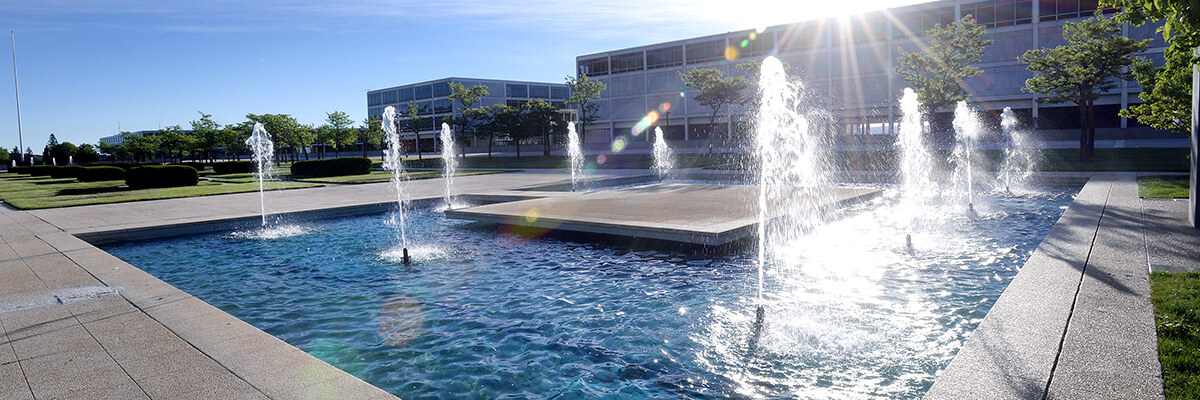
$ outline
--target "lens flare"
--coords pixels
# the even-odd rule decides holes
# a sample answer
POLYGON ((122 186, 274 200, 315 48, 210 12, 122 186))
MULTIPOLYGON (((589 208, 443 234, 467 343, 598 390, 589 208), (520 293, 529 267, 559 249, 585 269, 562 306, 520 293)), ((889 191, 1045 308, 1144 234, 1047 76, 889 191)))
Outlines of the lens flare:
POLYGON ((725 49, 725 57, 727 61, 732 61, 738 58, 738 51, 737 47, 730 46, 725 49))
POLYGON ((750 41, 749 39, 743 39, 740 43, 740 47, 743 48, 747 47, 749 45, 750 41))
MULTIPOLYGON (((602 155, 597 156, 596 160, 596 164, 601 165, 605 163, 607 159, 606 155, 600 154, 602 155)), ((620 140, 622 150, 624 147, 624 138, 618 138, 618 140, 620 140)), ((614 143, 614 148, 616 145, 616 143, 614 143)))
POLYGON ((536 208, 530 208, 526 213, 525 217, 526 221, 531 223, 536 221, 540 215, 540 210, 536 208))
MULTIPOLYGON (((659 119, 659 115, 657 111, 652 110, 644 116, 633 128, 632 126, 630 133, 634 136, 638 136, 645 131, 651 126, 659 119)), ((617 151, 614 147, 614 151, 617 151)))
POLYGON ((756 40, 757 36, 757 34, 752 32, 752 33, 749 34, 749 40, 756 40))
POLYGON ((667 102, 663 102, 665 103, 660 104, 658 110, 663 113, 668 112, 671 110, 671 103, 667 102))
MULTIPOLYGON (((626 139, 623 137, 617 137, 612 143, 611 148, 614 153, 621 152, 626 146, 626 139)), ((600 155, 597 159, 597 164, 603 164, 603 155, 600 155)))

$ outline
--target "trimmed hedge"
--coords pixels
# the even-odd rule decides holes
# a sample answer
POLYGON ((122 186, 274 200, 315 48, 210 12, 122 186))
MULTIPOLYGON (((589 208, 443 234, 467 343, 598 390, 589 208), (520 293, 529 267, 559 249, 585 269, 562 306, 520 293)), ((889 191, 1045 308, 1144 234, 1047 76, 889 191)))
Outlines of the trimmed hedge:
POLYGON ((37 165, 30 167, 30 176, 50 176, 53 170, 58 168, 57 166, 47 165, 37 165))
POLYGON ((214 174, 222 175, 226 174, 243 173, 248 173, 252 171, 252 161, 229 161, 227 162, 220 162, 212 164, 214 174))
POLYGON ((81 182, 89 182, 113 180, 125 180, 125 170, 121 168, 112 166, 92 166, 83 168, 79 173, 77 178, 81 182))
POLYGON ((101 164, 99 163, 95 164, 91 164, 91 166, 109 166, 121 168, 123 170, 127 171, 130 169, 143 166, 147 166, 162 165, 159 163, 152 163, 144 162, 142 163, 105 163, 101 164))
POLYGON ((50 175, 53 178, 59 179, 64 178, 77 178, 80 172, 84 167, 80 166, 59 166, 51 170, 50 175))
POLYGON ((169 165, 182 165, 191 167, 197 170, 197 171, 201 171, 205 169, 206 164, 197 162, 183 162, 179 163, 174 163, 169 165))
POLYGON ((160 165, 158 166, 146 166, 129 169, 125 174, 125 179, 128 186, 132 188, 160 188, 198 185, 199 177, 198 173, 193 167, 178 165, 160 165))
POLYGON ((31 172, 31 167, 27 166, 18 166, 14 167, 10 167, 7 171, 11 173, 24 174, 30 174, 31 172))
POLYGON ((354 175, 362 175, 371 173, 371 162, 368 158, 356 157, 350 158, 340 158, 317 160, 298 161, 293 163, 291 167, 292 176, 307 177, 324 177, 354 175))

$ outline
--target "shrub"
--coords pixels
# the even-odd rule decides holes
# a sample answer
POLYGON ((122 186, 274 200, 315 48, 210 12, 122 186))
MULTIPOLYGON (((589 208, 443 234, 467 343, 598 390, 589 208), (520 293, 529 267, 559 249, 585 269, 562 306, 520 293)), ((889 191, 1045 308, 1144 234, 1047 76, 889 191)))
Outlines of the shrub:
POLYGON ((251 172, 252 166, 252 161, 229 161, 227 162, 220 162, 212 164, 214 174, 223 175, 223 174, 246 173, 251 172))
POLYGON ((162 165, 158 163, 106 163, 102 164, 92 164, 92 166, 108 166, 117 167, 127 171, 130 169, 143 166, 162 165))
POLYGON ((132 188, 157 188, 187 186, 193 186, 197 184, 199 178, 198 173, 193 167, 178 165, 160 165, 158 166, 147 166, 132 168, 125 172, 125 179, 128 186, 132 188))
POLYGON ((370 174, 371 168, 371 162, 368 158, 354 157, 352 158, 339 158, 319 160, 298 161, 292 164, 291 171, 293 176, 310 177, 323 177, 370 174))
POLYGON ((59 179, 64 178, 77 178, 80 172, 84 167, 78 166, 60 166, 51 170, 50 175, 53 178, 59 179))
POLYGON ((197 171, 201 171, 205 169, 205 164, 196 162, 182 162, 180 163, 170 164, 173 165, 182 165, 191 167, 197 170, 197 171))
POLYGON ((112 180, 123 180, 125 177, 125 170, 121 168, 113 166, 91 166, 83 168, 78 175, 78 180, 81 182, 90 182, 112 180))
POLYGON ((30 167, 28 166, 17 166, 15 167, 11 167, 7 170, 11 173, 24 174, 30 174, 31 172, 30 167))
POLYGON ((37 165, 30 167, 30 176, 50 176, 53 170, 58 168, 57 166, 47 165, 37 165))

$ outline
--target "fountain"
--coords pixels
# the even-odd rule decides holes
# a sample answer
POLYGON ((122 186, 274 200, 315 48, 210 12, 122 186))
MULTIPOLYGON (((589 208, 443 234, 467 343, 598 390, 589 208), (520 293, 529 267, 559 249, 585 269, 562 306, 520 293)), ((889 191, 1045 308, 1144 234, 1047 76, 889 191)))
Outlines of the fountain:
POLYGON ((660 127, 655 127, 655 141, 653 145, 653 167, 659 177, 660 182, 667 178, 674 166, 674 162, 672 152, 665 139, 662 131, 660 127))
POLYGON ((245 142, 252 152, 252 160, 255 167, 255 174, 259 185, 261 225, 265 232, 267 225, 267 214, 265 206, 265 182, 272 179, 271 172, 272 166, 273 144, 268 133, 261 123, 254 123, 253 130, 251 135, 245 142))
POLYGON ((763 61, 759 85, 761 101, 757 116, 755 155, 758 163, 758 296, 759 308, 756 312, 756 323, 761 323, 764 270, 767 266, 780 266, 795 262, 798 257, 790 252, 795 242, 821 224, 824 218, 822 210, 827 194, 823 188, 829 184, 828 173, 830 166, 826 149, 833 147, 820 128, 811 122, 813 110, 805 104, 801 85, 797 82, 789 82, 781 62, 772 56, 763 61))
POLYGON ((1001 125, 1004 136, 1007 141, 1004 151, 1004 159, 1001 166, 1000 177, 1003 182, 1005 193, 1012 194, 1012 187, 1023 188, 1027 180, 1031 177, 1036 161, 1032 146, 1025 133, 1017 129, 1018 122, 1010 107, 1005 107, 1001 117, 1001 125))
POLYGON ((72 165, 74 164, 73 159, 73 155, 69 155, 68 158, 68 165, 72 165))
POLYGON ((395 124, 396 112, 395 107, 389 106, 384 111, 381 124, 386 136, 388 146, 384 154, 384 168, 392 172, 391 186, 396 195, 397 208, 386 222, 394 227, 402 249, 401 262, 406 265, 411 265, 411 259, 408 253, 408 246, 405 229, 405 206, 406 196, 403 185, 404 180, 403 149, 395 124))
POLYGON ((568 152, 570 167, 572 190, 574 192, 578 190, 579 182, 583 180, 583 175, 584 157, 581 146, 579 137, 573 122, 568 123, 568 152))
POLYGON ((905 88, 900 101, 901 120, 896 142, 899 151, 900 195, 901 200, 897 208, 899 215, 907 226, 906 243, 911 249, 911 234, 922 211, 926 209, 934 195, 938 192, 938 187, 933 178, 934 159, 925 141, 923 126, 919 109, 918 95, 910 88, 905 88))
POLYGON ((969 210, 974 211, 973 159, 972 154, 973 140, 979 136, 981 123, 978 118, 965 101, 958 101, 955 111, 953 123, 956 135, 956 147, 954 153, 954 158, 957 175, 961 177, 960 181, 965 179, 965 193, 969 210), (962 169, 965 164, 965 173, 962 173, 962 169))
POLYGON ((452 130, 448 124, 443 123, 441 127, 441 134, 442 152, 441 156, 444 166, 444 171, 443 175, 445 182, 445 204, 446 209, 453 209, 452 181, 457 167, 458 161, 455 157, 455 144, 452 130))

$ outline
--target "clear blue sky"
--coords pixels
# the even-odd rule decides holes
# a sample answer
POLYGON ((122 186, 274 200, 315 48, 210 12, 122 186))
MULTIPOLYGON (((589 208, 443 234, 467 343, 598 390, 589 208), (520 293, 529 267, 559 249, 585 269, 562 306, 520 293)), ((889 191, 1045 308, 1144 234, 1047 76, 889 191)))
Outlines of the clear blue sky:
POLYGON ((270 0, 264 1, 0 0, 0 26, 4 32, 0 70, 0 144, 9 150, 17 144, 17 124, 9 30, 15 31, 25 145, 39 153, 52 132, 61 142, 92 143, 119 130, 134 131, 178 124, 186 127, 204 111, 221 124, 239 123, 247 113, 286 113, 304 123, 320 124, 328 111, 346 111, 358 122, 365 118, 365 90, 451 76, 561 82, 572 70, 576 55, 912 3, 917 1, 854 0, 848 1, 645 1, 611 0, 588 2, 543 0, 509 1, 454 0, 435 2, 367 0, 270 0), (839 11, 831 3, 850 8, 839 11))

